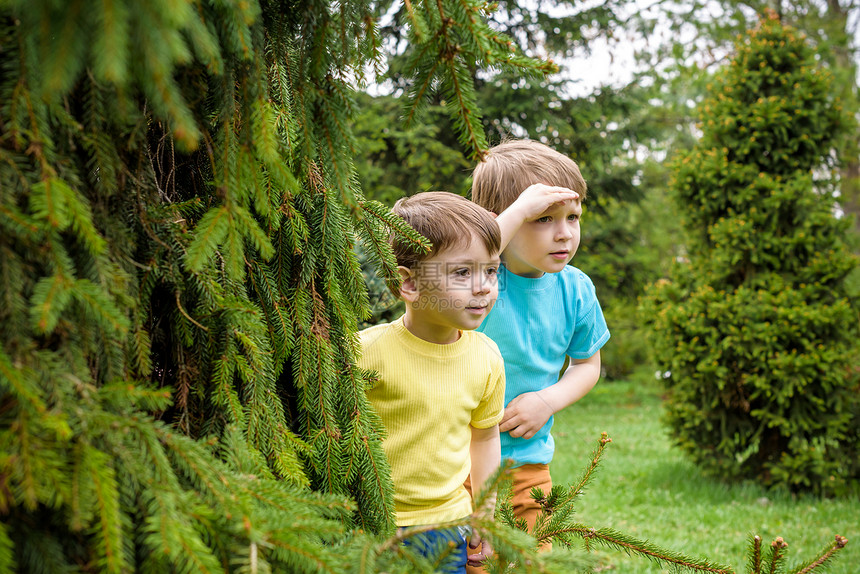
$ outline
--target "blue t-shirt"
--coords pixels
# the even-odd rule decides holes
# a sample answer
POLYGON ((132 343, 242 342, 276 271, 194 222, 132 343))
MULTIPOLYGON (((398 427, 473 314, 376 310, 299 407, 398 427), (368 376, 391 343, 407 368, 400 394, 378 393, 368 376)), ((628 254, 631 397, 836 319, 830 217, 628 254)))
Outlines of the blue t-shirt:
MULTIPOLYGON (((603 346, 610 336, 593 284, 589 277, 577 268, 568 265, 559 273, 546 273, 538 278, 527 278, 510 273, 503 265, 499 270, 499 297, 490 313, 477 330, 486 333, 498 346, 504 359, 506 380, 505 405, 520 394, 542 390, 556 383, 567 356, 577 360, 589 358, 603 346)), ((537 463, 549 464, 553 458, 554 442, 550 432, 553 421, 553 416, 531 439, 513 438, 506 432, 501 433, 501 459, 513 459, 516 466, 537 463)))

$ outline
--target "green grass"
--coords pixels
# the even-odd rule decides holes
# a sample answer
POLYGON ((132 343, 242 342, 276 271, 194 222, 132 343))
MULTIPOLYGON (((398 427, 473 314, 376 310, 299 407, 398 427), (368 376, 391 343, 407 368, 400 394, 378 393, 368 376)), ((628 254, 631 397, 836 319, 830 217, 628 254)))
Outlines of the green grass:
MULTIPOLYGON (((850 541, 826 571, 831 574, 857 574, 860 570, 860 502, 857 498, 832 500, 770 492, 752 483, 729 485, 704 477, 670 442, 660 421, 661 407, 659 384, 655 381, 601 382, 580 402, 557 415, 553 431, 556 441, 556 452, 551 471, 555 484, 570 484, 578 480, 588 463, 603 430, 612 438, 597 472, 576 505, 578 521, 595 528, 608 527, 676 552, 726 565, 740 574, 746 572, 747 551, 752 535, 759 534, 767 545, 780 535, 788 544, 789 567, 808 560, 840 534, 850 541)), ((655 574, 673 571, 667 566, 661 567, 645 558, 598 548, 599 571, 623 574, 655 574)))

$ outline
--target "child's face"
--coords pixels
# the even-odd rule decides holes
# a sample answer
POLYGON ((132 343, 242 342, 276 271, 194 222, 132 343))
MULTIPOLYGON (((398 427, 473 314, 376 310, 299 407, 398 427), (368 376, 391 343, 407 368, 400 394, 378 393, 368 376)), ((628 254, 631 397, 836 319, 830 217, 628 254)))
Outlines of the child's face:
POLYGON ((568 201, 552 207, 535 219, 524 222, 503 252, 503 259, 508 270, 514 274, 526 277, 539 277, 546 273, 561 272, 575 254, 580 242, 580 220, 582 209, 580 201, 568 201))
POLYGON ((415 292, 410 295, 407 304, 412 321, 408 326, 411 332, 428 341, 440 343, 454 342, 459 336, 459 330, 475 330, 487 315, 495 302, 498 294, 497 275, 500 259, 497 254, 490 254, 482 242, 473 238, 466 248, 455 247, 442 252, 420 263, 414 273, 415 292))

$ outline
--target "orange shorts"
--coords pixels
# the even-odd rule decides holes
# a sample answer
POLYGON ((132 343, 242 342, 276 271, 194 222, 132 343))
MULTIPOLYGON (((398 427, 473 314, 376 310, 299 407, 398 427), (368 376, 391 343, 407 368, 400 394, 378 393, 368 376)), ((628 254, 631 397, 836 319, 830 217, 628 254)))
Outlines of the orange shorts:
MULTIPOLYGON (((525 518, 531 532, 541 508, 539 503, 532 498, 530 493, 533 488, 538 487, 547 495, 551 492, 552 482, 548 464, 525 464, 511 469, 512 485, 512 492, 511 503, 516 517, 525 518)), ((482 574, 485 570, 467 565, 467 574, 482 574)), ((468 477, 464 485, 471 494, 471 485, 468 477)), ((542 544, 541 550, 551 550, 551 544, 542 544)))

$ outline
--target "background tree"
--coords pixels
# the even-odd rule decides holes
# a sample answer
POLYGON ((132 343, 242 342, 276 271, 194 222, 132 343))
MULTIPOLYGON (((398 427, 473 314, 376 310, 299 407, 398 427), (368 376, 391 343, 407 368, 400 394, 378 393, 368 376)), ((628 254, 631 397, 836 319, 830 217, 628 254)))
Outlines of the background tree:
POLYGON ((654 356, 666 376, 668 420, 674 440, 706 470, 727 478, 748 477, 772 484, 824 492, 841 492, 860 476, 858 464, 857 332, 859 311, 844 279, 858 264, 845 244, 847 220, 834 217, 833 146, 840 131, 854 128, 830 90, 830 75, 816 64, 815 53, 802 38, 772 15, 739 43, 730 65, 714 76, 709 97, 701 107, 702 137, 693 150, 676 161, 673 190, 684 216, 689 260, 676 267, 669 281, 659 282, 651 291, 646 310, 654 330, 654 356))
MULTIPOLYGON (((623 20, 631 34, 641 35, 638 55, 645 70, 661 72, 654 77, 666 102, 679 116, 683 116, 683 108, 672 104, 681 93, 681 105, 688 99, 699 100, 703 94, 702 74, 725 61, 737 36, 754 26, 760 14, 767 10, 773 10, 783 22, 805 33, 819 55, 818 65, 826 66, 833 76, 832 89, 840 98, 845 116, 860 117, 860 94, 858 68, 860 57, 860 4, 855 0, 737 0, 715 3, 704 0, 669 0, 656 3, 644 9, 627 6, 629 16, 623 20)), ((855 254, 860 247, 860 150, 857 145, 859 127, 842 132, 834 147, 839 159, 839 206, 853 218, 853 236, 855 254)))

